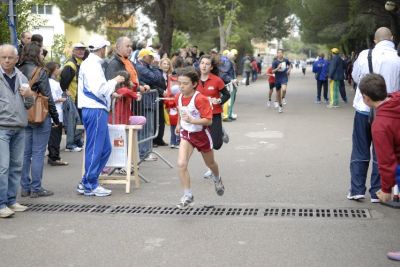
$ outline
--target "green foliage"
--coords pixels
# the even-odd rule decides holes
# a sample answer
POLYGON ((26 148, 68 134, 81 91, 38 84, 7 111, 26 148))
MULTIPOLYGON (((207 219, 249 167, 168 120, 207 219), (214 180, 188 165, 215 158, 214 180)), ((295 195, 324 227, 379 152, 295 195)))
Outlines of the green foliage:
POLYGON ((189 43, 189 36, 188 34, 181 31, 176 31, 178 30, 174 31, 172 42, 172 52, 174 52, 178 50, 180 48, 187 47, 189 43))
MULTIPOLYGON (((31 1, 25 0, 20 0, 16 6, 17 20, 17 30, 18 38, 21 33, 25 31, 29 31, 36 27, 41 26, 44 22, 40 20, 39 16, 31 14, 31 9, 34 4, 39 4, 43 2, 42 0, 31 1)), ((8 5, 4 4, 5 3, 0 3, 0 43, 10 43, 10 33, 7 20, 8 10, 8 5)))
POLYGON ((65 51, 67 45, 67 41, 64 35, 60 34, 55 34, 54 36, 54 40, 53 44, 51 48, 52 56, 52 61, 54 61, 58 63, 63 63, 62 60, 66 58, 65 51))

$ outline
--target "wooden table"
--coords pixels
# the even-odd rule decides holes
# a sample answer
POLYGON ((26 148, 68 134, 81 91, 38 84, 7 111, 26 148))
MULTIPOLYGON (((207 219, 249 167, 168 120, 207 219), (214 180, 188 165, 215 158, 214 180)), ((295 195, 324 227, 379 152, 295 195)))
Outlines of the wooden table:
MULTIPOLYGON (((135 184, 135 188, 140 188, 140 178, 138 172, 138 145, 137 132, 142 129, 142 125, 125 125, 125 128, 128 134, 127 143, 128 152, 126 166, 125 165, 126 171, 126 175, 99 175, 99 182, 102 184, 124 184, 126 187, 126 193, 130 193, 130 186, 132 175, 134 178, 135 184), (133 164, 134 174, 133 172, 133 176, 130 171, 133 164)), ((85 150, 83 150, 82 171, 82 177, 85 172, 85 150)), ((85 130, 83 125, 77 125, 77 129, 85 130)), ((85 143, 86 145, 86 135, 84 135, 85 143)))

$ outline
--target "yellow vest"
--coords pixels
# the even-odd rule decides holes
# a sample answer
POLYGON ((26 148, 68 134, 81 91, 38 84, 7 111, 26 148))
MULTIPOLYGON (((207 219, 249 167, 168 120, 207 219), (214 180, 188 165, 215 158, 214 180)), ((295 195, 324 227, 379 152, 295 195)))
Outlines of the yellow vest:
MULTIPOLYGON (((78 82, 77 77, 77 65, 71 60, 69 60, 64 66, 64 67, 67 66, 71 67, 74 71, 75 73, 73 80, 71 81, 69 85, 68 90, 70 92, 72 100, 75 102, 76 101, 77 93, 78 82)), ((82 60, 78 58, 74 58, 77 62, 78 66, 82 63, 82 60)))

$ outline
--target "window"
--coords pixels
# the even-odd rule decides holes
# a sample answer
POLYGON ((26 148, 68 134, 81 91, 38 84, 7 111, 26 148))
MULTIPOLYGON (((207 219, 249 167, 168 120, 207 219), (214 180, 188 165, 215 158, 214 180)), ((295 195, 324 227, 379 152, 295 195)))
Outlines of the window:
POLYGON ((53 6, 51 5, 33 5, 31 10, 33 14, 47 15, 51 15, 52 14, 52 10, 53 6))

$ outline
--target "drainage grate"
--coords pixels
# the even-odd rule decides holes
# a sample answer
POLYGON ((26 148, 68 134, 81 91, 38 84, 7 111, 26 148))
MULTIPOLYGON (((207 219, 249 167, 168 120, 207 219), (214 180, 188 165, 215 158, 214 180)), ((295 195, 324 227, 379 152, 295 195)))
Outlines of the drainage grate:
POLYGON ((31 208, 27 211, 34 212, 57 213, 57 212, 66 213, 90 213, 113 214, 127 214, 141 216, 209 216, 217 217, 219 216, 228 217, 287 217, 310 218, 331 218, 354 219, 368 219, 372 218, 369 209, 339 208, 260 208, 238 207, 217 207, 213 206, 193 207, 186 210, 181 210, 175 207, 155 206, 125 206, 119 205, 115 206, 107 205, 66 204, 24 204, 31 208))

